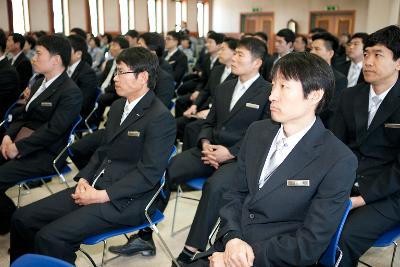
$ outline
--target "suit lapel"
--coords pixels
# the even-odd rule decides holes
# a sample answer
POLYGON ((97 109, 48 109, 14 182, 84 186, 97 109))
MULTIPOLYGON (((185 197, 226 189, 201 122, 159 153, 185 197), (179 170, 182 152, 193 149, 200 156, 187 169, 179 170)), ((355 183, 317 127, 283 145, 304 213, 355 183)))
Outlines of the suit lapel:
POLYGON ((116 111, 113 125, 116 129, 116 130, 112 135, 110 141, 113 139, 122 132, 129 126, 134 123, 141 118, 144 114, 147 108, 149 108, 155 97, 154 93, 153 93, 150 89, 143 98, 139 101, 126 118, 121 125, 119 125, 125 103, 124 101, 121 109, 121 106, 119 112, 117 112, 116 111))
MULTIPOLYGON (((244 108, 245 104, 255 95, 259 93, 259 81, 263 78, 260 76, 257 80, 253 82, 253 83, 239 99, 236 103, 226 119, 227 120, 228 120, 236 114, 240 109, 244 108)), ((233 90, 228 105, 228 111, 229 109, 230 103, 233 95, 233 90)))
POLYGON ((71 79, 75 81, 76 81, 80 73, 83 66, 84 62, 81 60, 78 65, 75 69, 71 76, 71 79))
MULTIPOLYGON (((267 195, 281 185, 285 183, 301 171, 319 156, 319 145, 322 144, 321 135, 325 130, 323 125, 319 118, 317 118, 316 122, 300 141, 297 144, 285 159, 278 167, 274 173, 264 185, 255 195, 252 202, 255 202, 267 195)), ((257 180, 256 188, 258 189, 258 180, 260 176, 254 178, 257 180)), ((310 177, 300 177, 303 179, 310 179, 310 177)))
POLYGON ((357 136, 357 142, 360 143, 360 140, 367 134, 368 117, 369 91, 370 86, 369 84, 365 84, 364 86, 359 89, 359 93, 358 95, 354 100, 354 108, 355 124, 357 136))
MULTIPOLYGON (((29 106, 28 110, 29 110, 38 105, 44 100, 48 98, 56 92, 56 91, 59 87, 65 80, 68 76, 65 71, 55 80, 55 81, 51 83, 51 85, 47 88, 35 99, 32 102, 29 106)), ((29 99, 28 99, 27 103, 29 102, 31 97, 35 94, 37 90, 39 90, 41 83, 40 84, 33 94, 31 94, 29 99)))
POLYGON ((368 129, 368 134, 384 123, 387 119, 395 110, 399 108, 400 104, 400 78, 386 96, 381 104, 374 117, 369 128, 368 129))

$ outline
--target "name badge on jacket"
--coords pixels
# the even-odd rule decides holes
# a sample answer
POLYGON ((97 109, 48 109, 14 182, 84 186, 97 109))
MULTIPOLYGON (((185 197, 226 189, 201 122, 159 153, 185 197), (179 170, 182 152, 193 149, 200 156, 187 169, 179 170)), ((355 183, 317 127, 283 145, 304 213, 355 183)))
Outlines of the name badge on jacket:
POLYGON ((128 131, 127 134, 128 136, 133 137, 140 137, 140 132, 138 131, 128 131))
POLYGON ((310 180, 287 180, 287 186, 296 187, 302 187, 306 186, 306 187, 310 186, 310 180))
POLYGON ((251 103, 246 103, 246 107, 255 109, 259 109, 259 105, 251 103))
POLYGON ((173 61, 169 61, 167 62, 171 65, 175 63, 176 61, 174 59, 173 61))
POLYGON ((52 107, 52 102, 41 102, 41 106, 44 107, 52 107))

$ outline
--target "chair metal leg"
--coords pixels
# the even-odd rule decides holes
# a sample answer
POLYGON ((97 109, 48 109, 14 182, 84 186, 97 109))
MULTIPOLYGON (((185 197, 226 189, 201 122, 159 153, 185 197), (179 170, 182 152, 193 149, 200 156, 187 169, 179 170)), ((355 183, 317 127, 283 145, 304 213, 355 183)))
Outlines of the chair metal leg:
POLYGON ((174 232, 175 226, 176 212, 177 210, 178 198, 182 197, 181 196, 182 190, 180 186, 181 185, 178 185, 175 201, 173 216, 172 227, 171 232, 171 236, 174 236, 175 234, 175 230, 174 232))
POLYGON ((21 192, 22 184, 19 184, 18 189, 18 195, 17 204, 17 208, 21 207, 20 206, 20 200, 21 192))
POLYGON ((342 259, 343 255, 343 252, 339 249, 341 248, 337 248, 337 249, 339 253, 338 259, 337 260, 334 266, 334 267, 338 267, 342 259))
POLYGON ((171 259, 177 267, 181 267, 180 266, 176 259, 173 255, 171 251, 162 237, 160 232, 155 224, 150 225, 150 226, 154 233, 156 233, 156 234, 161 242, 161 243, 163 247, 167 252, 171 259))
POLYGON ((392 258, 391 265, 391 267, 393 267, 394 262, 397 248, 398 245, 396 241, 393 241, 394 246, 392 258))
POLYGON ((83 249, 79 248, 79 252, 80 251, 88 258, 91 263, 92 263, 93 267, 97 267, 96 263, 94 261, 90 255, 85 251, 83 249))
POLYGON ((44 186, 45 186, 50 193, 51 194, 53 194, 53 192, 48 185, 42 178, 41 181, 44 186))
POLYGON ((213 245, 212 240, 214 236, 219 228, 220 222, 220 218, 218 218, 217 222, 214 227, 209 237, 208 241, 210 248, 213 245))
POLYGON ((107 242, 106 240, 103 240, 103 252, 101 266, 102 267, 105 265, 105 262, 104 262, 106 250, 107 242))

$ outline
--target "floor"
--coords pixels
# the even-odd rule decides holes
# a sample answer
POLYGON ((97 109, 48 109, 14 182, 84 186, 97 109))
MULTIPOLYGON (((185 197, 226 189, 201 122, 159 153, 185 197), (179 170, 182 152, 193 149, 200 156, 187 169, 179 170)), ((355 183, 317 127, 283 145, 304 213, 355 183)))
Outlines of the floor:
MULTIPOLYGON (((161 246, 160 241, 154 237, 157 249, 157 256, 146 257, 138 255, 131 257, 119 257, 111 260, 105 265, 110 267, 115 266, 161 267, 162 266, 171 266, 171 261, 161 246)), ((166 217, 165 221, 159 224, 160 232, 171 250, 174 256, 177 256, 180 252, 187 236, 188 232, 188 228, 181 231, 172 237, 171 233, 172 217, 175 199, 175 195, 172 193, 170 201, 165 213, 166 217)), ((362 260, 375 267, 381 267, 390 266, 390 261, 393 249, 393 247, 379 249, 371 249, 363 256, 362 260)), ((181 199, 179 203, 179 210, 177 224, 177 230, 190 224, 193 218, 197 202, 188 200, 181 199)), ((49 193, 46 188, 42 187, 31 190, 28 194, 23 195, 21 201, 21 205, 25 205, 49 195, 49 193)), ((9 248, 9 235, 4 236, 0 236, 0 267, 9 266, 8 246, 9 248)), ((102 253, 102 244, 92 246, 82 246, 89 254, 93 256, 97 264, 100 264, 102 253)), ((93 266, 81 252, 77 252, 76 266, 80 267, 93 266)), ((54 179, 49 185, 52 190, 57 191, 64 189, 64 185, 60 183, 58 179, 54 179)), ((108 245, 122 244, 126 241, 125 237, 117 237, 109 240, 108 245)), ((16 187, 9 189, 7 194, 16 201, 18 192, 16 187)), ((71 186, 73 183, 72 178, 76 171, 75 169, 66 177, 71 186)), ((394 265, 400 267, 400 256, 398 252, 394 265)), ((108 252, 105 259, 112 259, 115 255, 108 252)), ((191 192, 191 196, 200 197, 200 192, 191 192)), ((361 263, 359 266, 363 266, 361 263)))

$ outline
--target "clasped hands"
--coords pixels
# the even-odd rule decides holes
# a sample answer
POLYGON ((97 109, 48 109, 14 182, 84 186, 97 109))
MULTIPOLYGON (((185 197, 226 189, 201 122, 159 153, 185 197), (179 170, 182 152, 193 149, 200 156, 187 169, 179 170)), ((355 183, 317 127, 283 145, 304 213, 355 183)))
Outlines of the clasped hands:
POLYGON ((5 135, 2 141, 1 146, 1 152, 4 159, 9 160, 17 158, 19 154, 19 152, 15 144, 8 135, 5 135))
POLYGON ((104 203, 110 201, 109 197, 106 191, 107 190, 98 190, 91 186, 86 179, 82 178, 80 178, 76 186, 75 191, 71 196, 76 204, 83 206, 91 204, 100 203, 104 203))
POLYGON ((249 267, 253 266, 255 257, 253 250, 251 246, 245 242, 237 238, 235 238, 227 242, 224 252, 215 252, 208 258, 210 262, 210 267, 249 267))
POLYGON ((202 143, 202 151, 203 157, 202 155, 201 159, 205 165, 210 165, 216 169, 218 169, 221 163, 234 158, 234 157, 226 147, 221 145, 215 145, 211 144, 208 140, 203 140, 202 143))

